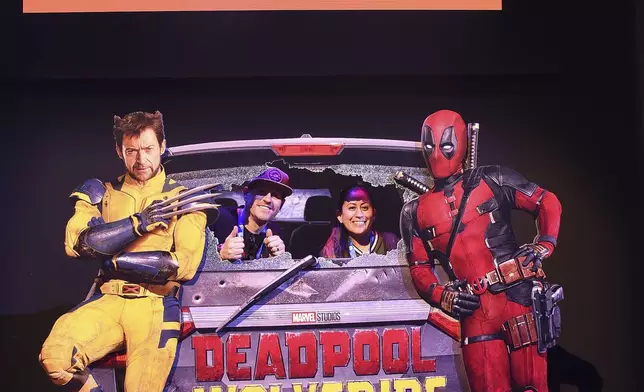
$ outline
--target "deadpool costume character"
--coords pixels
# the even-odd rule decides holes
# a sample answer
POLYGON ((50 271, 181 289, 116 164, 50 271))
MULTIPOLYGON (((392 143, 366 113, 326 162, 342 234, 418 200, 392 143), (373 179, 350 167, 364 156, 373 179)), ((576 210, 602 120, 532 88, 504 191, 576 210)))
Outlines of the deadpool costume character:
POLYGON ((542 294, 549 286, 542 268, 542 261, 553 254, 559 232, 561 205, 556 196, 509 168, 498 166, 465 167, 469 149, 472 155, 471 134, 462 117, 454 111, 442 110, 429 115, 423 123, 421 136, 423 156, 434 179, 434 185, 430 190, 404 205, 400 220, 402 237, 406 247, 411 276, 419 295, 430 304, 460 321, 461 341, 464 364, 472 392, 528 390, 547 392, 547 366, 545 348, 558 336, 549 336, 539 312, 534 312, 535 291, 542 294), (530 213, 535 217, 538 232, 533 242, 518 246, 511 225, 511 212, 514 208, 530 213), (440 284, 433 270, 436 260, 442 265, 450 278, 449 282, 440 284))

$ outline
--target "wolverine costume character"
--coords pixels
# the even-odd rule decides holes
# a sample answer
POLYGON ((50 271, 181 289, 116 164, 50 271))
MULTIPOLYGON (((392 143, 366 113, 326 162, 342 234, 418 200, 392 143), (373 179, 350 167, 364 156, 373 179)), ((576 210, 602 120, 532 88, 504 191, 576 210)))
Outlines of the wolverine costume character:
POLYGON ((471 391, 507 392, 516 390, 547 391, 547 375, 546 348, 552 346, 560 329, 558 308, 551 308, 563 295, 562 287, 546 282, 541 262, 552 254, 557 244, 562 208, 555 194, 528 180, 514 170, 499 166, 465 167, 467 153, 475 135, 469 134, 461 115, 449 110, 441 110, 427 117, 423 124, 421 135, 423 156, 435 181, 432 189, 404 205, 400 221, 402 238, 406 246, 411 275, 419 295, 432 305, 460 320, 463 359, 471 391), (516 241, 511 222, 511 210, 521 210, 535 217, 538 232, 533 242, 519 246, 516 241), (439 284, 433 270, 435 260, 439 261, 451 279, 447 284, 439 284))
POLYGON ((87 369, 90 364, 112 352, 125 349, 127 354, 125 381, 125 391, 162 391, 174 362, 180 328, 180 310, 178 298, 181 283, 191 280, 195 275, 204 255, 206 226, 218 217, 217 205, 211 203, 215 195, 207 192, 215 184, 189 189, 167 177, 160 160, 166 145, 162 113, 133 112, 122 118, 115 116, 113 129, 118 157, 125 162, 126 173, 113 181, 87 180, 70 194, 74 205, 74 214, 68 222, 65 233, 65 251, 69 257, 96 260, 102 265, 95 292, 86 300, 57 320, 42 347, 39 359, 45 371, 55 384, 72 391, 102 391, 87 369))

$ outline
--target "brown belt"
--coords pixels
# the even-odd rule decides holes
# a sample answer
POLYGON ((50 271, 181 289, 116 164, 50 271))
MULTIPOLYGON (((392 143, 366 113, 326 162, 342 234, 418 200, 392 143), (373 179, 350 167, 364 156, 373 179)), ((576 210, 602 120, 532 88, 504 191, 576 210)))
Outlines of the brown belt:
POLYGON ((533 313, 528 313, 512 318, 504 322, 499 333, 475 336, 464 338, 462 342, 462 346, 466 346, 471 344, 493 340, 503 340, 510 352, 538 342, 538 338, 535 321, 533 313))
POLYGON ((111 280, 104 283, 100 286, 100 291, 104 294, 109 294, 135 298, 138 297, 155 297, 176 296, 179 287, 175 286, 165 287, 167 286, 156 285, 136 284, 111 280))
POLYGON ((528 313, 513 318, 503 323, 502 330, 506 336, 506 343, 508 346, 509 350, 515 350, 525 346, 537 343, 538 338, 534 316, 532 313, 528 313))
POLYGON ((485 291, 487 287, 498 284, 507 285, 529 278, 535 277, 540 278, 545 278, 545 273, 542 268, 538 268, 537 272, 532 271, 532 263, 525 267, 523 267, 521 263, 524 257, 510 259, 498 264, 497 268, 490 271, 476 282, 476 287, 472 287, 470 283, 470 290, 475 293, 480 294, 485 291))

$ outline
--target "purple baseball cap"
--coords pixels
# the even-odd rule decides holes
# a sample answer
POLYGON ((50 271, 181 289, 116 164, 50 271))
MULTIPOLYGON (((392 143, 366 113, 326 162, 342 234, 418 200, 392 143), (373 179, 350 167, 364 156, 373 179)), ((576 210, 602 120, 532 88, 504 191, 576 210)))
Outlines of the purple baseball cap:
POLYGON ((278 188, 283 192, 285 198, 293 193, 293 189, 289 185, 289 178, 288 174, 277 168, 269 167, 269 168, 256 177, 246 184, 244 188, 244 192, 246 192, 252 188, 262 183, 276 186, 278 188))

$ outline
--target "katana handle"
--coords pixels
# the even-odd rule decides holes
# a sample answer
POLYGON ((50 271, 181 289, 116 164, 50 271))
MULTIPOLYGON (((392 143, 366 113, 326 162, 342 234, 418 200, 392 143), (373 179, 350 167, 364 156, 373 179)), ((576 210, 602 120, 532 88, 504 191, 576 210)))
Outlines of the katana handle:
POLYGON ((479 123, 469 123, 468 126, 469 142, 468 161, 466 165, 465 169, 473 169, 477 167, 478 163, 478 151, 479 129, 479 123))
POLYGON ((429 187, 406 173, 402 171, 398 171, 394 176, 394 180, 401 185, 419 194, 423 194, 429 191, 429 187))

